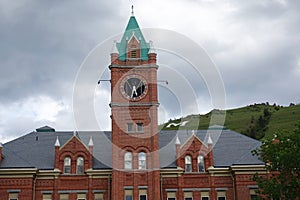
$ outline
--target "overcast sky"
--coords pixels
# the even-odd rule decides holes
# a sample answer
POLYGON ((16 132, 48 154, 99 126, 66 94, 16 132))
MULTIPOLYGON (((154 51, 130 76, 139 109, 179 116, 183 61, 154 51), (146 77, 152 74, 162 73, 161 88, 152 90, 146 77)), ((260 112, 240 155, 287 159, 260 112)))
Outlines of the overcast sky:
MULTIPOLYGON (((136 18, 141 28, 157 28, 171 30, 184 35, 197 43, 204 49, 215 64, 223 81, 226 95, 226 108, 233 108, 261 102, 267 102, 285 105, 292 103, 300 103, 300 95, 299 91, 300 77, 300 0, 253 0, 249 1, 231 0, 154 0, 148 1, 112 0, 108 1, 94 0, 56 0, 50 1, 28 0, 0 0, 0 142, 4 143, 34 130, 39 127, 46 125, 52 126, 57 130, 72 130, 76 129, 73 112, 73 98, 74 84, 80 68, 85 59, 93 49, 104 41, 123 32, 130 17, 131 7, 133 3, 136 18)), ((98 87, 96 83, 91 88, 95 93, 95 114, 102 130, 110 130, 109 83, 104 83, 98 87)), ((176 110, 180 102, 175 101, 171 105, 163 98, 167 96, 176 98, 176 94, 166 95, 169 91, 160 86, 160 122, 183 115, 194 114, 194 109, 176 110)), ((212 101, 204 81, 201 90, 195 90, 199 107, 196 112, 205 113, 214 108, 212 101)), ((176 63, 183 66, 188 63, 172 60, 162 52, 158 55, 159 73, 176 63)), ((109 78, 108 69, 98 77, 109 78)), ((175 82, 172 86, 172 77, 168 77, 170 84, 164 87, 175 87, 175 82)), ((109 55, 107 55, 107 67, 109 63, 109 55)), ((89 116, 83 116, 87 121, 89 116)))

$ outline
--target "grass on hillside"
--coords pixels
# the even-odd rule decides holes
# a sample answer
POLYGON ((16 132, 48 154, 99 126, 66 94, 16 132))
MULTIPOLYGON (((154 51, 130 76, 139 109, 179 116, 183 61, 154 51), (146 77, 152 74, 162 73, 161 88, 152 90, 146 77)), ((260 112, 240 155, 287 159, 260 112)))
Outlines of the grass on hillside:
MULTIPOLYGON (((275 105, 271 105, 263 103, 261 104, 255 104, 240 108, 227 110, 226 115, 224 126, 228 129, 253 137, 255 137, 249 133, 254 124, 256 128, 253 128, 259 133, 256 138, 259 139, 271 136, 278 131, 290 132, 294 130, 296 124, 300 123, 300 105, 293 105, 286 107, 275 105), (264 122, 263 126, 259 129, 257 128, 260 120, 264 122), (264 117, 266 111, 271 115, 268 117, 264 117)), ((173 130, 182 129, 186 130, 201 129, 207 129, 210 123, 212 113, 216 116, 221 115, 225 112, 223 111, 214 110, 209 113, 204 115, 190 115, 185 117, 181 119, 170 120, 166 123, 160 126, 165 130, 173 130), (185 121, 190 121, 184 126, 175 126, 167 127, 168 124, 173 123, 179 123, 185 121)), ((222 124, 216 124, 219 125, 224 125, 222 124)))

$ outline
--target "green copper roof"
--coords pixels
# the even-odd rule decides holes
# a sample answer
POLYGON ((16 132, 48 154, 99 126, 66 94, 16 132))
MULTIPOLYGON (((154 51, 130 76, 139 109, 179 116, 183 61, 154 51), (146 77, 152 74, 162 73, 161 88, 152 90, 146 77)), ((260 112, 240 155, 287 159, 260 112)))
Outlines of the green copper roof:
POLYGON ((126 52, 127 40, 130 40, 133 35, 135 36, 138 41, 139 39, 141 51, 141 59, 144 60, 148 60, 148 53, 150 45, 146 41, 142 33, 136 20, 134 16, 131 16, 124 33, 121 41, 119 42, 121 43, 117 43, 117 47, 119 52, 119 60, 126 60, 127 54, 126 56, 126 52))

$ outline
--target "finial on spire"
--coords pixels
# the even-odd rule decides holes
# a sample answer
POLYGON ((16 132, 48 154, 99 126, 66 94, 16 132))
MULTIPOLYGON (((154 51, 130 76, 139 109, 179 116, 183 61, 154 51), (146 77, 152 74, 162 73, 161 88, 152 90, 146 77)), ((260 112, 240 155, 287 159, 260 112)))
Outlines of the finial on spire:
POLYGON ((131 10, 131 15, 134 16, 134 6, 132 4, 131 8, 132 12, 131 10))
POLYGON ((55 147, 60 147, 60 143, 58 137, 59 136, 57 136, 55 144, 55 147))

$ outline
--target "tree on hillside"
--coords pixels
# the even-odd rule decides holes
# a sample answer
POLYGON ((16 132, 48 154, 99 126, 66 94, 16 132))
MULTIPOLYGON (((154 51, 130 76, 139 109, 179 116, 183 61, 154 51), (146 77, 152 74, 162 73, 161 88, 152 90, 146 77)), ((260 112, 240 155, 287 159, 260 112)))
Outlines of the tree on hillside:
POLYGON ((252 152, 254 155, 258 155, 260 159, 266 163, 266 168, 269 173, 265 176, 263 176, 256 174, 253 179, 257 182, 259 188, 259 192, 263 198, 261 199, 275 199, 290 200, 300 198, 300 131, 300 123, 292 133, 286 134, 282 134, 274 135, 273 139, 265 140, 260 148, 252 152))

